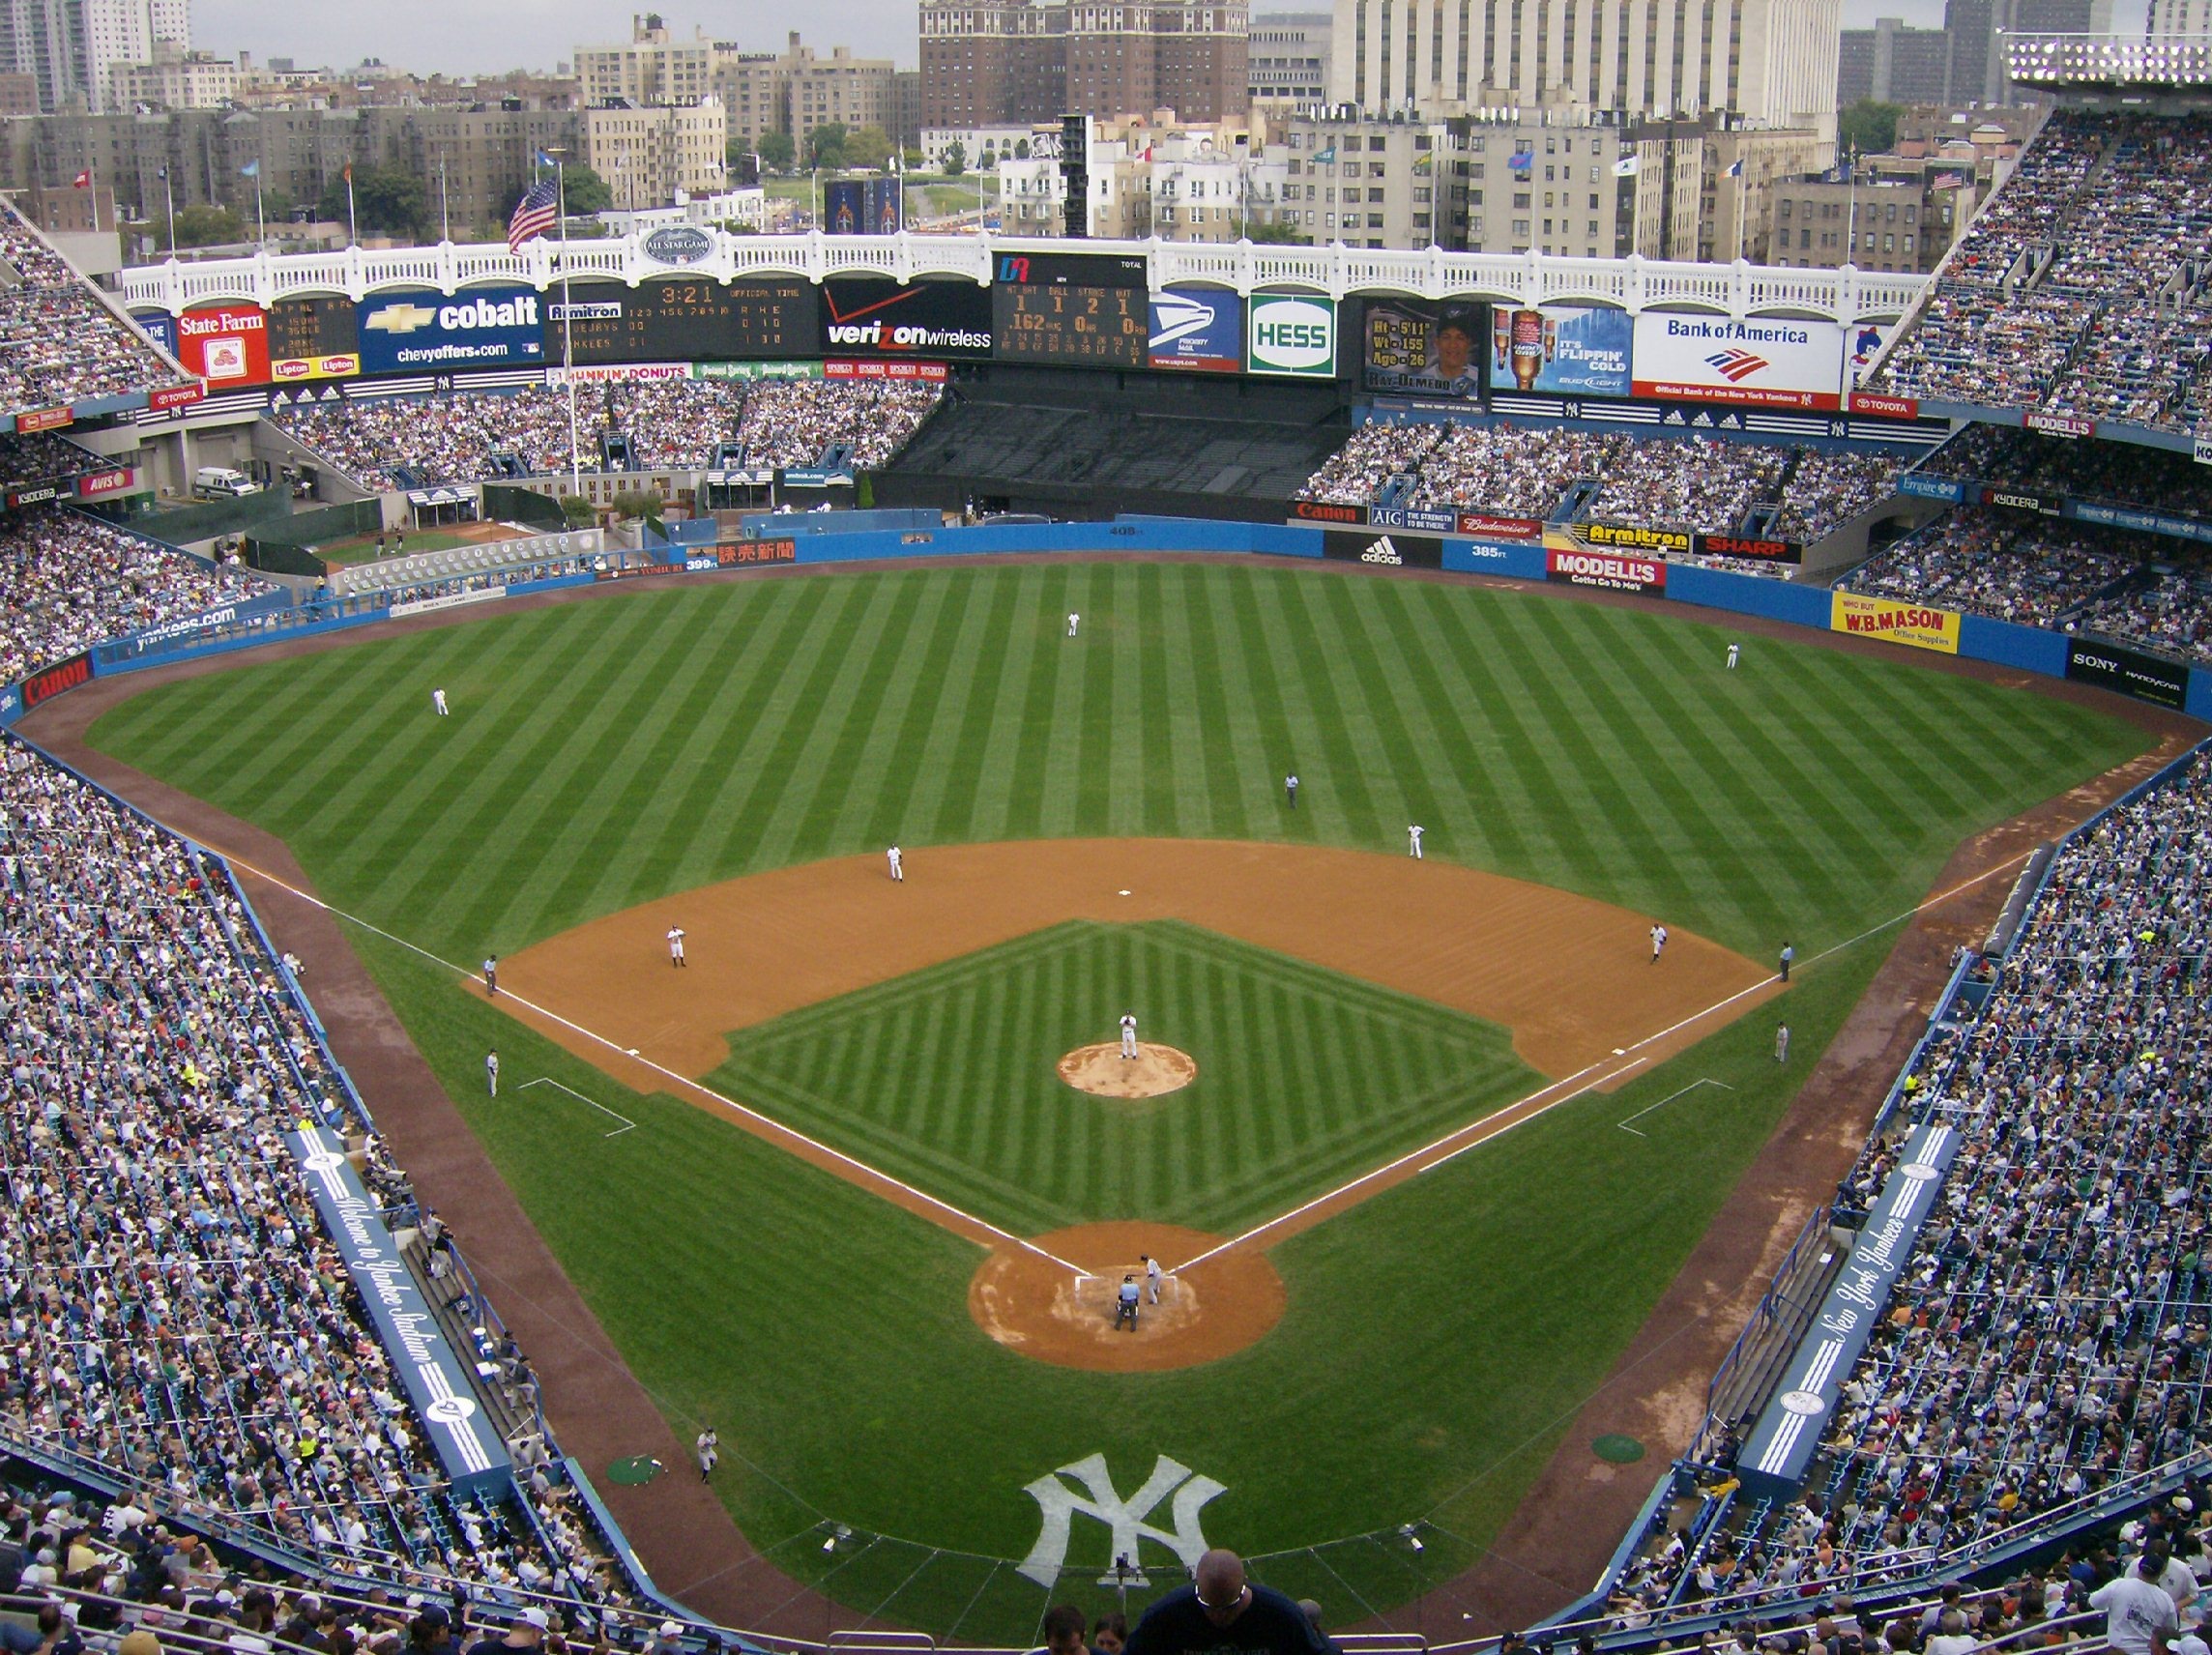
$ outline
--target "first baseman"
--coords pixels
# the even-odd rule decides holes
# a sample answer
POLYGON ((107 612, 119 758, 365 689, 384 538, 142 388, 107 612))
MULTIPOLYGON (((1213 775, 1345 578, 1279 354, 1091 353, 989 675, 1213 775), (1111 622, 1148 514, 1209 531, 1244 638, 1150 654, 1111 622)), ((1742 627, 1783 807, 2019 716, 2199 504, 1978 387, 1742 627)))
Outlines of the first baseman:
POLYGON ((1137 1019, 1132 1011, 1122 1015, 1120 1023, 1121 1045, 1121 1055, 1124 1060, 1133 1059, 1139 1056, 1137 1033, 1137 1019))
POLYGON ((482 966, 482 975, 488 996, 497 995, 497 956, 486 956, 482 966))
POLYGON ((895 883, 903 883, 903 860, 901 848, 894 844, 888 849, 887 856, 889 879, 895 883))
POLYGON ((684 949, 685 931, 679 925, 672 924, 666 935, 672 967, 677 968, 684 968, 686 964, 684 949))

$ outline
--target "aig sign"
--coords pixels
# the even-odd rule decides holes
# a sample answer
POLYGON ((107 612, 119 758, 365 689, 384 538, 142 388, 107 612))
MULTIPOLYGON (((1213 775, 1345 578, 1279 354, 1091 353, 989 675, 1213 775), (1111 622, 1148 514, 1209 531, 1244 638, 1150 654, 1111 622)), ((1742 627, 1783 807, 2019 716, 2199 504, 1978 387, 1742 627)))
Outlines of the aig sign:
POLYGON ((1248 307, 1245 363, 1247 373, 1333 378, 1336 370, 1336 310, 1333 299, 1263 294, 1251 297, 1248 307))

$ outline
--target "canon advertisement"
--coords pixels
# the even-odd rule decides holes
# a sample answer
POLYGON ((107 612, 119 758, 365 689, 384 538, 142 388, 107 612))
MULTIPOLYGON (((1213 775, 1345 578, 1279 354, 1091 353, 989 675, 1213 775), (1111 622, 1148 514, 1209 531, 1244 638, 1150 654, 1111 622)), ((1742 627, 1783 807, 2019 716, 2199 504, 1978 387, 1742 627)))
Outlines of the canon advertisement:
POLYGON ((1362 379, 1367 390, 1431 397, 1473 399, 1481 394, 1483 307, 1476 304, 1441 305, 1410 300, 1369 300, 1364 309, 1362 379))
POLYGON ((822 350, 825 357, 982 360, 990 357, 992 346, 990 289, 966 280, 929 281, 907 285, 883 277, 831 278, 823 284, 821 310, 822 350))
POLYGON ((494 286, 464 289, 451 297, 432 290, 379 293, 362 301, 357 311, 361 366, 365 373, 415 373, 461 368, 542 366, 546 360, 543 339, 546 301, 534 287, 494 286))
POLYGON ((1492 390, 1569 395, 1627 395, 1632 388, 1631 357, 1635 346, 1635 323, 1627 312, 1613 309, 1548 306, 1531 308, 1494 305, 1490 313, 1489 385, 1492 390))
POLYGON ((1633 392, 1640 397, 1721 403, 1740 407, 1832 411, 1840 408, 1846 330, 1833 322, 1774 319, 1738 319, 1645 311, 1635 317, 1633 392))
POLYGON ((1377 534, 1325 530, 1323 536, 1324 556, 1329 560, 1353 562, 1373 566, 1392 567, 1409 566, 1441 570, 1442 564, 1442 540, 1433 537, 1397 531, 1377 534))
POLYGON ((2175 710, 2185 706, 2190 672, 2186 667, 2115 645, 2070 638, 2064 676, 2175 710))
POLYGON ((1220 289, 1171 287, 1150 296, 1148 363, 1151 369, 1229 373, 1240 371, 1244 323, 1242 299, 1237 293, 1220 289))
POLYGON ((270 383, 267 312, 250 303, 226 303, 189 309, 176 319, 176 355, 188 372, 204 379, 213 392, 270 383))

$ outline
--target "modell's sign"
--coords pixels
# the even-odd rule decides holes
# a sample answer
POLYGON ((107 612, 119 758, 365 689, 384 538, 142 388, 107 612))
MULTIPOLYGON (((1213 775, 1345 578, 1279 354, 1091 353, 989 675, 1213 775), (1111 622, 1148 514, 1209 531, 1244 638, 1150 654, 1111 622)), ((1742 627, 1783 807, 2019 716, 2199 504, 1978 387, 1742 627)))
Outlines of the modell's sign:
POLYGON ((1660 591, 1665 587, 1667 566, 1664 561, 1585 551, 1553 549, 1546 554, 1548 578, 1581 586, 1634 592, 1660 591))
POLYGON ((2095 435, 2096 421, 2090 419, 2031 412, 2025 416, 2025 428, 2047 435, 2069 438, 2087 438, 2095 435))

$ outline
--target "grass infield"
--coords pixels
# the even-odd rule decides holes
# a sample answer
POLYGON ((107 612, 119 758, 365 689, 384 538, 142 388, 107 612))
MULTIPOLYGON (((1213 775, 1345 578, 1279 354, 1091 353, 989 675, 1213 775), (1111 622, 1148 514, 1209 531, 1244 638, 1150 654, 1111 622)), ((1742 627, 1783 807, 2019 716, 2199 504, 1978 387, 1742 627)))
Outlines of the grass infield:
MULTIPOLYGON (((1959 839, 2140 752, 2142 734, 2087 709, 1881 658, 1752 638, 1737 672, 1721 670, 1728 630, 1678 617, 1425 582, 1233 566, 1064 563, 721 584, 522 612, 173 683, 113 710, 92 732, 102 749, 285 836, 325 897, 458 963, 508 952, 592 916, 741 873, 883 847, 1083 833, 1307 840, 1402 853, 1406 823, 1427 827, 1427 852, 1653 913, 1761 959, 1790 939, 1801 962, 1912 907, 1959 839), (1305 782, 1294 815, 1279 785, 1293 768, 1305 782), (430 685, 448 688, 454 716, 430 716, 430 685)), ((756 1544, 848 1605, 964 1639, 1029 1640, 1048 1596, 1011 1573, 1038 1531, 1030 1480, 1097 1451, 1126 1494, 1164 1453, 1229 1487, 1205 1510, 1208 1538, 1258 1554, 1262 1578, 1323 1599, 1338 1623, 1407 1598, 1475 1555, 1659 1295, 1888 949, 1887 934, 1800 972, 1787 1000, 1793 1061, 1773 1062, 1770 1019, 1748 1018, 1612 1095, 1589 1094, 1277 1247, 1290 1309, 1261 1344, 1209 1367, 1125 1377, 1041 1367, 990 1343, 965 1314, 976 1250, 680 1103, 629 1094, 393 946, 364 937, 363 953, 458 1105, 680 1435, 716 1423, 728 1456, 717 1483, 756 1544), (514 1080, 553 1076, 640 1122, 611 1141, 595 1112, 533 1091, 483 1099, 481 1053, 496 1042, 514 1080), (852 1524, 864 1544, 825 1554, 821 1520, 852 1524), (1701 1088, 1618 1131, 1617 1121, 1707 1076, 1734 1089, 1701 1088), (1425 1522, 1423 1553, 1371 1536, 1425 1522)), ((806 1089, 823 1126, 866 1136, 926 1187, 959 1178, 1012 1205, 1040 1163, 1005 1147, 967 1152, 948 1123, 894 1118, 881 1068, 826 1027, 778 1046, 773 1025, 738 1047, 744 1087, 806 1089)), ((1066 1043, 1039 988, 1032 1019, 972 1021, 955 1058, 903 1035, 925 1100, 1050 1064, 1066 1043)), ((1237 1180, 1176 1185, 1137 1134, 1091 1133, 1039 1207, 1112 1185, 1143 1201, 1148 1178, 1206 1223, 1234 1222, 1237 1180)), ((1062 971, 1127 947, 1190 975, 1243 969, 1207 944, 1204 972, 1150 929, 1066 946, 1062 971)), ((1408 1032, 1316 1031, 1386 1046, 1411 1074, 1433 1073, 1454 1045, 1409 1012, 1408 1032)), ((1337 1138, 1316 1118, 1313 1150, 1379 1163, 1409 1123, 1382 1116, 1337 1138)), ((1234 991, 1188 989, 1189 1016, 1266 995, 1295 1023, 1296 1000, 1268 964, 1234 991)), ((1481 1025, 1467 1025, 1466 1111, 1494 1108, 1481 1025)), ((1104 1564, 1104 1528, 1078 1519, 1070 1567, 1104 1564)), ((864 1035, 895 1031, 903 985, 890 984, 864 1035)), ((1047 1089, 1006 1125, 1067 1107, 1047 1089)), ((1022 971, 1008 968, 996 1003, 1018 1010, 1022 971)), ((1301 1155, 1246 1170, 1323 1175, 1301 1155)))

